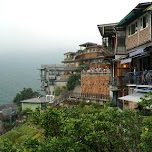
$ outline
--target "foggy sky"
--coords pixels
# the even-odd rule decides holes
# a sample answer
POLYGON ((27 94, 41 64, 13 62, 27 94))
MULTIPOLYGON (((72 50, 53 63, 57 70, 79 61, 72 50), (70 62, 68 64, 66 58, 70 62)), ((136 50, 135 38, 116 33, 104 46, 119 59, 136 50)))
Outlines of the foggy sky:
POLYGON ((0 55, 8 55, 21 52, 26 53, 39 54, 40 52, 53 53, 61 53, 69 51, 75 51, 79 49, 79 44, 87 42, 92 42, 96 43, 101 44, 101 37, 97 27, 98 24, 101 24, 118 22, 134 8, 138 3, 147 1, 141 0, 117 0, 113 1, 107 0, 106 1, 102 0, 0 0, 0 55))

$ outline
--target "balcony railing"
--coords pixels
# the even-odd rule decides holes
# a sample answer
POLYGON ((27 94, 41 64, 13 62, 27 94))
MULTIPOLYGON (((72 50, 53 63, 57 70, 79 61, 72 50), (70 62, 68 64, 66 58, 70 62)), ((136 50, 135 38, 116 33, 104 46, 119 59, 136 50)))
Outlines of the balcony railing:
POLYGON ((126 73, 126 75, 125 76, 121 76, 114 78, 113 77, 110 81, 110 84, 113 86, 124 86, 129 84, 140 85, 152 85, 152 70, 147 71, 144 75, 144 71, 139 71, 135 73, 134 72, 130 72, 126 73))
POLYGON ((88 99, 92 100, 90 99, 94 100, 92 99, 96 100, 100 100, 105 101, 110 100, 110 96, 109 95, 97 94, 83 93, 78 93, 72 92, 70 95, 70 97, 81 98, 88 99))
POLYGON ((139 71, 135 73, 133 72, 128 72, 125 76, 125 80, 126 84, 130 84, 143 85, 152 85, 152 70, 148 70, 150 71, 139 71))

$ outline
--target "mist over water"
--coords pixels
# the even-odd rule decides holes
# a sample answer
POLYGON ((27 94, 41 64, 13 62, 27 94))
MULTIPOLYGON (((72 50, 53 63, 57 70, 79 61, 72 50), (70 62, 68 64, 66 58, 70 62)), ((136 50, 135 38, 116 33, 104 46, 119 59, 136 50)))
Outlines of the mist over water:
POLYGON ((43 49, 43 51, 39 51, 34 53, 29 51, 30 52, 23 52, 4 54, 0 54, 0 104, 2 104, 11 103, 16 94, 16 93, 20 92, 23 88, 31 88, 35 91, 39 90, 40 88, 40 81, 39 70, 38 70, 41 66, 43 64, 60 64, 63 59, 63 52, 56 52, 46 51, 46 53, 43 49))

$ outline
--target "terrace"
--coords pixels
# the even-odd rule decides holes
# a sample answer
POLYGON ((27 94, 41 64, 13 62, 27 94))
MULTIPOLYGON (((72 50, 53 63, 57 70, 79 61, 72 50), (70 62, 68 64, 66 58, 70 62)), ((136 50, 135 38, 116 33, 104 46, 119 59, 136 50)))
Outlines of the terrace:
POLYGON ((139 71, 135 73, 133 72, 128 72, 125 76, 125 81, 127 85, 131 84, 140 85, 152 85, 152 70, 147 70, 149 71, 139 71))
POLYGON ((142 74, 145 72, 143 71, 139 71, 135 73, 134 72, 130 72, 126 73, 126 75, 125 76, 121 76, 117 77, 111 79, 110 84, 113 86, 129 86, 131 85, 136 86, 141 85, 141 87, 144 86, 152 86, 152 70, 148 70, 147 72, 146 70, 146 74, 142 74))

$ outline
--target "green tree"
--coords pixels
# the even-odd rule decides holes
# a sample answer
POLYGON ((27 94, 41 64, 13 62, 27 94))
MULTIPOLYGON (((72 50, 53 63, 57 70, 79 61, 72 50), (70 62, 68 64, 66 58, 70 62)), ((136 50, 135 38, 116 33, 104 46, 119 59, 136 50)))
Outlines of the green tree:
POLYGON ((68 152, 73 151, 78 152, 76 151, 84 152, 88 151, 92 152, 101 151, 107 152, 136 151, 140 151, 141 139, 141 133, 143 129, 143 118, 138 112, 126 110, 121 112, 117 109, 110 109, 106 108, 102 109, 96 106, 92 105, 88 105, 84 106, 80 105, 81 106, 75 106, 68 109, 57 109, 51 108, 46 111, 38 111, 32 112, 32 116, 36 122, 31 119, 36 126, 40 126, 44 132, 44 136, 45 136, 44 140, 39 142, 40 149, 44 149, 47 151, 56 151, 60 152, 64 151, 68 152))
POLYGON ((9 140, 0 138, 0 152, 16 152, 17 150, 9 140))
POLYGON ((23 90, 16 94, 15 98, 14 96, 13 102, 17 104, 18 105, 20 105, 20 101, 33 98, 39 96, 40 94, 38 92, 34 91, 30 88, 23 88, 23 90))
MULTIPOLYGON (((25 151, 33 151, 39 152, 43 151, 48 152, 89 152, 123 152, 121 151, 128 152, 132 151, 141 152, 151 152, 152 146, 151 144, 152 140, 152 128, 151 130, 152 122, 152 116, 144 117, 137 111, 128 110, 120 111, 116 108, 111 109, 106 107, 101 108, 101 106, 94 105, 86 105, 82 105, 73 106, 69 108, 61 109, 53 108, 51 107, 44 111, 40 109, 36 109, 35 111, 31 111, 28 119, 30 126, 34 125, 34 128, 42 134, 40 139, 29 138, 20 144, 25 151)), ((19 152, 22 148, 17 147, 19 152)), ((8 145, 5 142, 1 145, 8 145)), ((16 146, 14 142, 14 146, 16 146)))
POLYGON ((148 116, 152 115, 152 92, 148 92, 150 93, 145 94, 143 98, 142 97, 140 102, 138 102, 138 103, 140 107, 142 114, 147 116, 150 115, 148 116))
POLYGON ((146 94, 145 95, 143 98, 141 98, 142 101, 138 103, 144 108, 150 108, 152 105, 152 92, 150 92, 146 94))
POLYGON ((74 89, 76 85, 80 84, 81 75, 79 74, 74 74, 70 75, 70 76, 67 83, 67 88, 69 91, 74 89))
POLYGON ((151 152, 152 148, 152 116, 147 116, 149 117, 144 118, 143 123, 143 127, 142 132, 140 136, 141 138, 140 137, 141 142, 139 146, 141 151, 144 152, 151 152))
POLYGON ((56 87, 54 91, 55 95, 55 96, 59 96, 64 89, 65 88, 57 87, 56 87))

